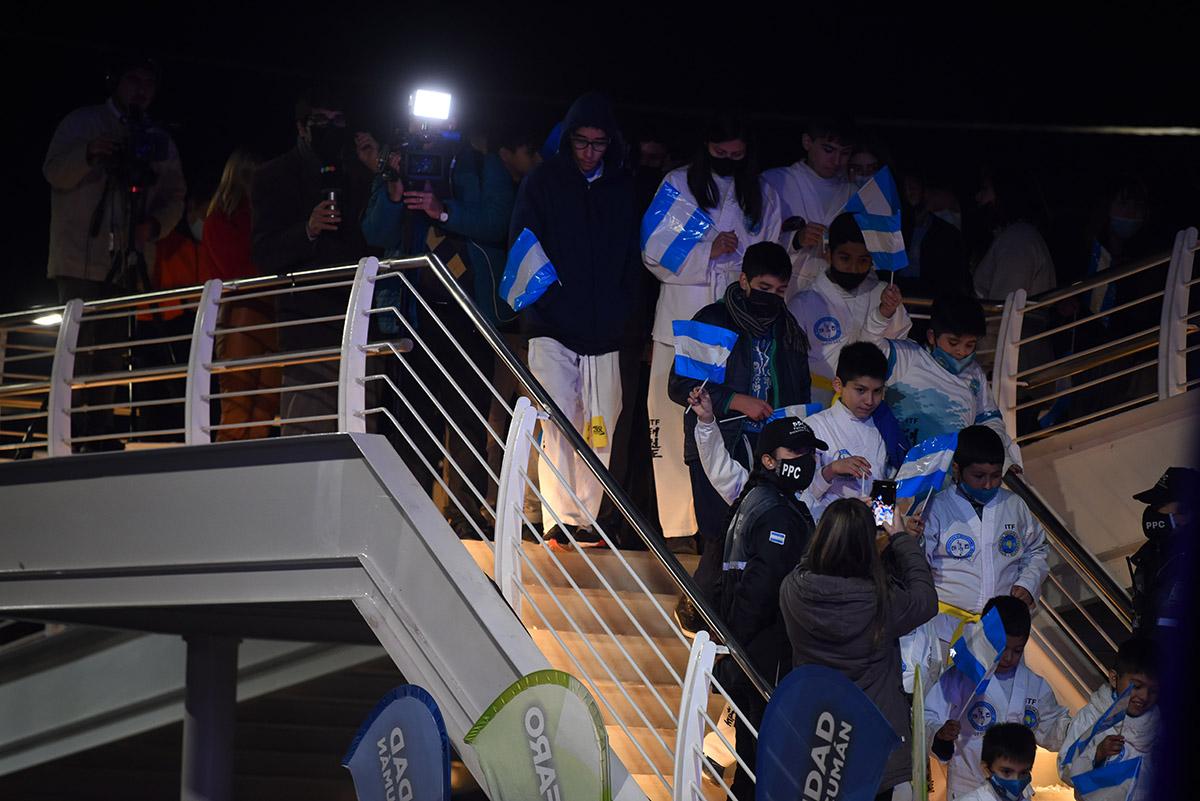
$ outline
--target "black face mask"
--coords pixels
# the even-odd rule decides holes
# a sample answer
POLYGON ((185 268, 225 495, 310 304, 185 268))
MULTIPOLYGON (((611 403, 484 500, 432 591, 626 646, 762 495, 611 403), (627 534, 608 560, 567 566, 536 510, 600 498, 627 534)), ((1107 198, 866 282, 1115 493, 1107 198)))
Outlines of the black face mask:
POLYGON ((710 156, 710 168, 713 174, 722 177, 729 177, 736 174, 741 170, 744 160, 736 160, 728 158, 710 156))
POLYGON ((776 479, 781 488, 787 491, 795 493, 801 492, 809 486, 815 474, 816 462, 814 453, 803 456, 779 461, 776 468, 776 479))
POLYGON ((334 164, 340 161, 348 141, 347 128, 333 125, 326 125, 322 126, 310 125, 309 129, 311 145, 313 152, 323 164, 334 164))
POLYGON ((826 272, 829 280, 847 292, 854 291, 865 279, 868 273, 849 273, 840 271, 832 267, 826 272))
POLYGON ((751 289, 748 294, 746 303, 747 309, 755 318, 765 321, 774 321, 782 311, 784 306, 784 299, 775 293, 757 289, 751 289))
POLYGON ((1147 506, 1143 513, 1142 520, 1143 533, 1149 540, 1169 535, 1174 528, 1171 516, 1158 511, 1151 506, 1147 506))

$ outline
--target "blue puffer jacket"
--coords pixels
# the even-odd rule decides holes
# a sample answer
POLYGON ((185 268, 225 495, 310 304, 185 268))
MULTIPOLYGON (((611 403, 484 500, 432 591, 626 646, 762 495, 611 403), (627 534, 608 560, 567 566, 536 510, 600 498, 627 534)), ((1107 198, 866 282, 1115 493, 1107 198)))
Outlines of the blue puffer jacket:
POLYGON ((527 177, 519 192, 510 227, 510 245, 525 227, 535 234, 562 282, 551 286, 538 301, 521 312, 522 330, 532 337, 549 336, 579 354, 596 355, 639 343, 639 316, 644 310, 637 212, 633 177, 622 168, 623 142, 609 102, 599 94, 586 94, 574 102, 565 118, 558 152, 527 177), (570 143, 571 133, 582 127, 594 127, 605 131, 611 141, 604 155, 602 176, 589 182, 575 164, 570 143))

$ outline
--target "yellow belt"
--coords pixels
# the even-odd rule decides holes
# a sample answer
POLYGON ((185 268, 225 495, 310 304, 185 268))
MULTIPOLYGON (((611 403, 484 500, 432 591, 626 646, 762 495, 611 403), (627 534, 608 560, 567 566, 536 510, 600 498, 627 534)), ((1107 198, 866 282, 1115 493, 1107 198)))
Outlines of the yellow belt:
POLYGON ((961 635, 966 624, 971 623, 978 623, 981 619, 981 615, 970 612, 939 600, 938 605, 939 614, 946 614, 958 619, 959 623, 950 640, 951 644, 955 643, 961 635))

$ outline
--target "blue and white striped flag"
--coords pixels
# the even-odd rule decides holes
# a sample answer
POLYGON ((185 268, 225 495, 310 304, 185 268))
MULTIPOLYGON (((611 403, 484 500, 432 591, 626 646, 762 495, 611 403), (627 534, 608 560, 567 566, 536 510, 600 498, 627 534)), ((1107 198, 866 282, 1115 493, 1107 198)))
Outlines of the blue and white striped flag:
POLYGON ((957 432, 951 432, 923 440, 909 450, 895 477, 897 484, 897 498, 914 498, 926 496, 942 489, 951 470, 954 452, 957 446, 957 432))
POLYGON ((499 289, 499 296, 517 312, 535 302, 545 292, 546 288, 558 280, 556 270, 549 260, 536 236, 526 227, 517 238, 509 254, 499 289))
MULTIPOLYGON (((993 608, 976 624, 969 624, 951 649, 951 658, 955 668, 972 682, 976 686, 972 698, 981 692, 985 683, 990 679, 996 668, 1006 646, 1007 636, 997 609, 993 608)), ((969 701, 964 708, 970 705, 969 701)))
POLYGON ((736 332, 717 326, 692 320, 674 320, 672 326, 675 342, 674 370, 678 375, 721 384, 725 377, 725 365, 739 336, 736 332))
POLYGON ((897 187, 888 167, 884 166, 857 193, 848 200, 844 210, 853 213, 864 237, 865 245, 871 253, 873 262, 877 269, 897 271, 909 264, 901 229, 901 208, 897 187))
POLYGON ((1091 801, 1128 801, 1133 797, 1142 768, 1143 757, 1136 758, 1109 763, 1087 772, 1072 777, 1071 781, 1075 788, 1078 797, 1091 801))
POLYGON ((674 273, 678 272, 694 247, 701 242, 714 226, 714 221, 701 209, 685 197, 670 183, 663 182, 643 218, 641 226, 641 247, 644 255, 674 273))
POLYGON ((1133 689, 1132 682, 1121 695, 1116 695, 1113 702, 1090 729, 1069 746, 1063 759, 1064 764, 1070 764, 1078 753, 1087 749, 1101 732, 1115 727, 1125 719, 1133 689))
POLYGON ((775 410, 769 417, 762 421, 763 425, 772 421, 789 417, 797 418, 802 420, 809 416, 815 415, 827 408, 824 404, 818 403, 808 403, 791 405, 775 410))

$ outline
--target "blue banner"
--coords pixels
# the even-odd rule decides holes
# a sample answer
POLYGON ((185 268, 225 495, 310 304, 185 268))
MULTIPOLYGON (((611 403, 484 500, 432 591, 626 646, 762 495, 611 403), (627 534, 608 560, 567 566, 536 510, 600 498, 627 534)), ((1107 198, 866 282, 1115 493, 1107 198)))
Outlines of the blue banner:
POLYGON ((804 665, 790 672, 774 691, 759 728, 755 797, 761 801, 796 801, 803 798, 824 801, 872 801, 876 796, 888 756, 902 741, 870 699, 851 681, 835 669, 817 665, 804 665))
POLYGON ((362 724, 341 764, 351 771, 358 801, 450 801, 450 744, 439 708, 427 691, 414 685, 401 685, 385 695, 362 724))

